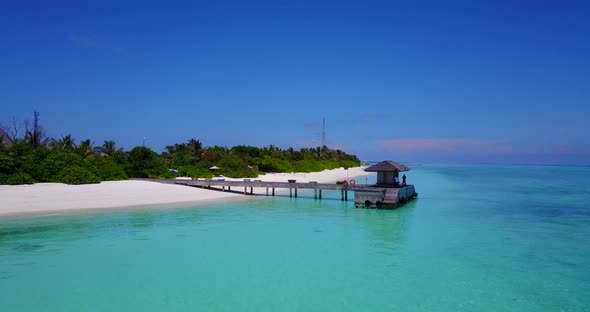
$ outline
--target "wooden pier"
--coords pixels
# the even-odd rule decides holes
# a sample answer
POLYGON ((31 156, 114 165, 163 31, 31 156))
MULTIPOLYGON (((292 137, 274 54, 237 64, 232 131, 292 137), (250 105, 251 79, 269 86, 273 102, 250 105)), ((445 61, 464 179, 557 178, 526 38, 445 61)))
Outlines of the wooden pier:
POLYGON ((376 208, 397 208, 400 204, 417 197, 413 184, 396 188, 389 187, 346 185, 331 183, 303 182, 269 182, 258 180, 243 179, 245 181, 230 181, 210 179, 202 180, 175 180, 174 183, 188 186, 206 188, 210 189, 214 188, 221 191, 242 190, 245 195, 254 195, 254 188, 260 189, 264 189, 266 196, 275 196, 275 189, 288 189, 290 197, 298 198, 298 190, 314 190, 314 199, 322 199, 323 191, 339 191, 341 200, 348 201, 348 192, 355 192, 355 198, 354 202, 356 207, 376 208))

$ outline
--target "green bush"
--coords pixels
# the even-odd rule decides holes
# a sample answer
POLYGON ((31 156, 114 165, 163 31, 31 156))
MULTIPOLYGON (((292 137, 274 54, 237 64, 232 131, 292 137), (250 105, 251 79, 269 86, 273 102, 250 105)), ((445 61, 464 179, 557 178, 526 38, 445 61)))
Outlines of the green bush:
POLYGON ((146 163, 147 169, 146 167, 143 171, 145 176, 163 178, 174 178, 175 176, 176 175, 172 174, 166 166, 163 158, 158 157, 146 163))
MULTIPOLYGON (((123 166, 110 157, 105 157, 89 156, 85 162, 92 166, 96 171, 96 175, 100 177, 104 181, 108 181, 127 180, 128 178, 123 166)), ((88 165, 84 167, 88 170, 88 165)))
POLYGON ((139 146, 134 148, 130 151, 128 156, 129 164, 127 171, 128 176, 133 177, 144 178, 149 176, 154 177, 158 177, 169 173, 164 160, 156 153, 147 147, 139 146))
POLYGON ((85 159, 84 159, 81 167, 87 170, 98 177, 102 180, 99 170, 94 164, 89 161, 85 159))
POLYGON ((344 160, 339 162, 339 167, 346 167, 350 168, 357 167, 359 166, 359 162, 348 160, 344 160))
POLYGON ((176 177, 176 175, 175 174, 170 172, 171 171, 165 171, 163 172, 159 170, 147 170, 145 171, 148 178, 157 179, 172 179, 176 177))
POLYGON ((249 178, 254 178, 258 176, 257 171, 254 170, 248 167, 248 164, 241 159, 234 156, 228 156, 219 161, 218 165, 220 168, 219 173, 225 176, 233 178, 242 178, 240 177, 249 178))
POLYGON ((179 170, 178 171, 178 176, 197 178, 211 178, 213 175, 210 171, 209 169, 200 167, 192 166, 181 166, 175 169, 179 170))
POLYGON ((100 178, 88 170, 82 167, 78 166, 71 166, 65 168, 61 170, 57 177, 58 182, 69 184, 77 185, 82 184, 87 184, 98 183, 100 182, 100 178))
POLYGON ((11 174, 5 175, 7 174, 0 174, 0 184, 12 185, 31 184, 35 183, 35 181, 30 175, 26 173, 19 172, 17 173, 11 174))
POLYGON ((0 154, 0 174, 10 174, 15 172, 16 170, 15 163, 12 157, 11 157, 7 155, 0 154))
POLYGON ((14 158, 15 166, 17 172, 23 172, 31 175, 35 181, 45 181, 43 177, 44 177, 44 171, 42 165, 42 158, 35 154, 31 154, 29 155, 25 155, 14 158))
POLYGON ((41 163, 42 171, 42 180, 49 182, 61 182, 60 179, 61 172, 64 168, 71 167, 83 167, 83 162, 82 157, 74 153, 57 152, 49 154, 41 163))

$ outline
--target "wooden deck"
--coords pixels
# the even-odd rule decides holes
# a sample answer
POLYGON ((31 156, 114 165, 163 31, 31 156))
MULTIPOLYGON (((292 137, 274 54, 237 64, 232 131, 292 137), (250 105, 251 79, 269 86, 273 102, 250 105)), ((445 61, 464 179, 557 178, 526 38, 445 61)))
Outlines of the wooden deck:
POLYGON ((322 191, 340 191, 342 201, 348 201, 348 191, 355 192, 355 206, 359 207, 374 208, 397 208, 400 204, 417 197, 413 184, 397 188, 390 187, 351 185, 342 185, 334 183, 300 182, 270 182, 258 180, 244 179, 244 181, 230 181, 210 179, 203 180, 173 180, 175 184, 212 189, 214 188, 223 191, 231 191, 234 187, 234 191, 243 189, 243 194, 248 195, 254 195, 254 188, 265 189, 265 196, 275 196, 275 189, 288 189, 290 197, 298 197, 298 189, 310 190, 314 190, 314 198, 322 199, 322 191))

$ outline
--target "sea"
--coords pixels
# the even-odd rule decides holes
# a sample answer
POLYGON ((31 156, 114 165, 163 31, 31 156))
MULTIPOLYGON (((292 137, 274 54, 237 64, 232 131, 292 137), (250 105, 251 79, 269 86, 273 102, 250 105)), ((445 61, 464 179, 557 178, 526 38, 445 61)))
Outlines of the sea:
MULTIPOLYGON (((148 209, 0 218, 0 311, 374 311, 590 311, 590 167, 546 166, 448 166, 416 165, 406 174, 408 182, 416 186, 419 197, 396 210, 355 209, 351 195, 346 202, 341 201, 339 192, 325 191, 323 200, 315 200, 312 193, 300 191, 299 198, 251 196, 243 200, 214 203, 192 207, 148 209)), ((357 185, 376 182, 374 176, 356 179, 357 185)))

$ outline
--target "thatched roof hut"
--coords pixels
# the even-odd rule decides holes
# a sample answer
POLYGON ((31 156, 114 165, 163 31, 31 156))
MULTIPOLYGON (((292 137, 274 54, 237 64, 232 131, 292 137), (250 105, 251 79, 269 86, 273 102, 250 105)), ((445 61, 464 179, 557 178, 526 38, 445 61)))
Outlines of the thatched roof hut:
POLYGON ((398 172, 409 171, 410 169, 409 167, 393 161, 384 161, 379 163, 365 169, 365 171, 370 172, 393 172, 397 171, 398 172))
POLYGON ((406 166, 393 161, 383 161, 364 170, 367 172, 377 172, 377 185, 385 187, 399 187, 399 172, 409 171, 411 169, 406 166))
POLYGON ((13 143, 8 136, 4 130, 0 129, 0 142, 3 142, 4 145, 7 146, 11 145, 13 143))

